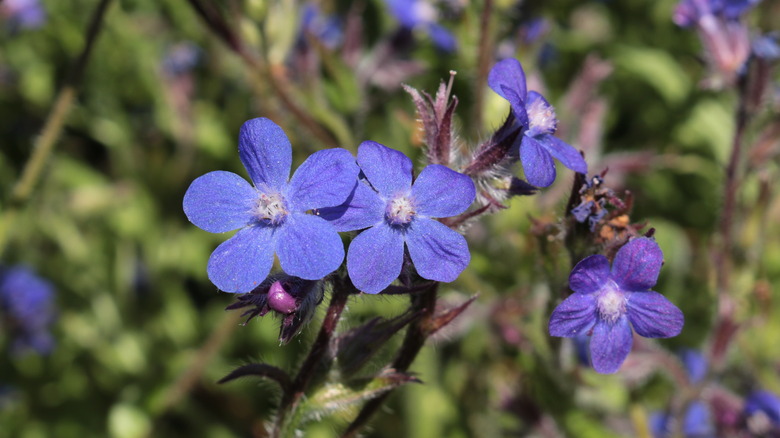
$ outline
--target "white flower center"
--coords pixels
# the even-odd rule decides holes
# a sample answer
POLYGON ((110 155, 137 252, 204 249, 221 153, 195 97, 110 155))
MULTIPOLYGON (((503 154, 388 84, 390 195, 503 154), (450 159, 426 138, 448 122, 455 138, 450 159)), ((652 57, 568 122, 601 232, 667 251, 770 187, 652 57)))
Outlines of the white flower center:
POLYGON ((260 193, 260 195, 257 199, 253 213, 260 221, 267 221, 274 225, 280 224, 288 214, 283 198, 280 194, 274 193, 260 193))
POLYGON ((541 134, 550 134, 554 133, 557 127, 557 118, 553 107, 545 102, 544 98, 538 97, 526 108, 527 114, 529 118, 529 129, 531 135, 533 136, 541 134))
POLYGON ((402 195, 394 197, 387 205, 386 212, 386 218, 391 225, 405 225, 410 223, 416 214, 413 202, 410 197, 402 195))
POLYGON ((626 311, 626 299, 624 294, 613 281, 609 280, 607 283, 598 294, 597 301, 597 306, 600 318, 610 323, 613 323, 619 319, 626 311))

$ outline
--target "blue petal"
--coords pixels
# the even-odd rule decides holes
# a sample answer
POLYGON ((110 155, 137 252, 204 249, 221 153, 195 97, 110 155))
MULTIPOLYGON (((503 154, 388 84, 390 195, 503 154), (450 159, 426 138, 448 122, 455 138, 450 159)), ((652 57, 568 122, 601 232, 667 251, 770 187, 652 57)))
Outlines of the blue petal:
POLYGON ((762 412, 768 416, 773 425, 780 426, 780 397, 769 391, 765 390, 755 390, 746 398, 744 409, 746 416, 750 417, 758 412, 762 412))
POLYGON ((429 35, 436 46, 440 49, 447 52, 454 52, 457 48, 457 40, 451 32, 445 28, 435 23, 430 23, 427 27, 429 35))
POLYGON ((374 294, 379 293, 401 274, 404 250, 404 239, 400 231, 384 223, 381 223, 358 234, 351 242, 347 257, 347 266, 350 278, 355 286, 363 292, 374 294))
POLYGON ((415 7, 416 0, 385 0, 390 12, 399 22, 402 27, 411 28, 421 23, 422 21, 415 7))
POLYGON ((505 87, 503 90, 517 120, 520 126, 527 128, 529 127, 529 119, 523 96, 519 95, 516 91, 505 87))
POLYGON ((594 370, 603 374, 609 374, 617 372, 631 350, 633 341, 631 329, 626 316, 621 316, 615 323, 611 323, 601 320, 595 325, 591 339, 591 359, 594 370))
POLYGON ((355 189, 343 204, 338 206, 319 209, 316 213, 324 219, 332 223, 337 231, 341 232, 357 230, 369 227, 377 224, 383 220, 386 206, 386 202, 381 199, 377 193, 364 182, 358 182, 355 189))
POLYGON ((712 420, 709 410, 703 402, 699 401, 693 401, 689 406, 686 412, 683 423, 683 432, 686 437, 713 437, 715 432, 713 427, 712 420))
POLYGON ((507 58, 497 63, 490 71, 488 77, 488 84, 490 88, 505 99, 509 99, 504 90, 512 90, 523 100, 527 94, 525 74, 519 61, 513 58, 507 58))
POLYGON ((612 277, 624 291, 645 291, 655 286, 663 260, 663 253, 656 242, 645 237, 632 240, 622 247, 615 257, 612 269, 612 277))
POLYGON ((574 337, 588 334, 589 331, 597 321, 597 308, 595 298, 593 294, 588 294, 574 293, 558 305, 554 310, 550 318, 548 328, 550 336, 565 337, 574 337))
POLYGON ((555 164, 550 154, 544 147, 531 137, 525 136, 521 136, 522 140, 520 148, 521 161, 524 173, 528 182, 533 185, 539 187, 546 187, 552 184, 556 175, 555 164))
POLYGON ((239 152, 240 158, 255 186, 261 189, 265 186, 280 192, 289 177, 292 159, 292 151, 290 142, 283 130, 268 118, 255 118, 244 123, 240 129, 239 138, 239 152))
POLYGON ((540 142, 554 158, 558 159, 564 166, 578 173, 587 174, 587 163, 579 152, 573 147, 562 140, 552 135, 541 136, 540 142))
POLYGON ((590 294, 599 291, 609 278, 610 270, 609 262, 605 256, 601 255, 592 255, 582 260, 575 266, 570 275, 569 280, 569 286, 573 291, 584 294, 590 294))
POLYGON ((389 197, 409 190, 412 182, 412 162, 407 156, 400 152, 373 141, 364 141, 358 148, 357 161, 361 169, 372 186, 383 196, 389 197))
POLYGON ((284 224, 280 229, 276 247, 277 254, 282 268, 287 274, 309 280, 318 280, 337 269, 341 264, 344 258, 344 248, 341 239, 333 226, 322 218, 310 214, 293 213, 288 216, 284 224))
POLYGON ((695 384, 703 380, 706 375, 708 368, 708 364, 706 359, 703 354, 696 350, 690 349, 684 349, 678 354, 683 363, 688 374, 691 383, 695 384))
POLYGON ((454 216, 463 212, 474 202, 476 192, 474 184, 470 177, 459 173, 442 165, 433 164, 426 167, 417 178, 412 187, 412 194, 418 213, 426 216, 439 218, 454 216))
POLYGON ((201 229, 214 233, 219 233, 233 230, 244 227, 252 220, 252 209, 259 193, 243 178, 233 173, 224 171, 215 171, 206 174, 193 181, 184 196, 183 207, 185 214, 190 221, 201 229))
POLYGON ((684 315, 677 307, 662 295, 655 291, 627 293, 627 312, 634 329, 639 335, 650 338, 666 338, 678 335, 681 331, 684 324, 684 315))
POLYGON ((236 293, 246 293, 251 291, 256 287, 267 277, 273 263, 274 235, 275 227, 251 226, 241 230, 234 236, 217 247, 209 259, 207 269, 209 278, 221 291, 236 293))
POLYGON ((448 282, 454 281, 467 266, 470 261, 470 255, 466 241, 464 237, 441 223, 432 219, 418 217, 412 222, 407 230, 406 241, 410 256, 419 275, 424 278, 435 281, 448 282))
POLYGON ((359 170, 354 158, 346 149, 337 148, 315 152, 297 169, 290 181, 286 197, 292 211, 304 211, 316 208, 337 206, 345 201, 355 187, 359 170))

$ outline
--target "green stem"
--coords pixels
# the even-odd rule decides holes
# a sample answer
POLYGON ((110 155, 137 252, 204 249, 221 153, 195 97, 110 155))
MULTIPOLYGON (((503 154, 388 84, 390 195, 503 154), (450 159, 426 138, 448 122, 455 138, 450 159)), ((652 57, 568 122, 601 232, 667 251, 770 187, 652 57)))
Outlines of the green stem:
POLYGON ((101 0, 94 12, 87 30, 85 46, 77 59, 69 76, 59 93, 39 135, 33 144, 33 151, 11 193, 8 207, 5 212, 0 228, 0 254, 3 252, 19 212, 29 199, 39 180, 43 170, 60 136, 76 96, 77 90, 103 22, 106 12, 112 0, 101 0))

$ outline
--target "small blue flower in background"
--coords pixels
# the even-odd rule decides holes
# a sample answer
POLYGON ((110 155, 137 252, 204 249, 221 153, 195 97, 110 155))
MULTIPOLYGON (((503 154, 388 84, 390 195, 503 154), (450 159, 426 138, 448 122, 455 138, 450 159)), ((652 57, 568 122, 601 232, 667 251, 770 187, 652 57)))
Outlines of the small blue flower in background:
POLYGON ((305 212, 314 209, 339 205, 352 193, 355 187, 359 170, 352 155, 346 149, 332 149, 315 152, 297 170, 288 182, 292 158, 291 144, 282 129, 268 118, 258 118, 247 121, 241 128, 239 138, 239 155, 255 187, 238 175, 224 171, 214 171, 197 178, 185 193, 183 204, 185 213, 190 221, 203 230, 218 233, 239 229, 238 233, 216 248, 210 257, 207 269, 210 280, 223 292, 249 293, 268 276, 276 253, 285 273, 309 280, 320 279, 339 267, 344 257, 343 244, 337 232, 331 224, 321 218, 305 212))
POLYGON ((546 187, 552 184, 556 176, 554 158, 558 159, 565 167, 580 173, 587 173, 587 164, 578 151, 562 140, 553 135, 557 127, 557 120, 554 109, 538 92, 527 92, 525 74, 519 61, 513 58, 508 58, 497 63, 489 73, 488 84, 499 95, 509 101, 516 119, 525 131, 518 138, 520 159, 526 179, 531 184, 538 187, 546 187))
POLYGON ((655 285, 663 260, 663 254, 660 248, 652 239, 642 237, 630 241, 618 251, 611 269, 608 259, 602 255, 589 256, 578 263, 571 272, 568 285, 575 292, 555 308, 549 322, 549 335, 563 337, 574 337, 582 333, 591 333, 590 351, 593 368, 600 373, 613 373, 617 371, 631 350, 633 340, 631 325, 639 335, 650 338, 665 338, 675 336, 682 330, 684 319, 682 312, 662 295, 649 289, 655 285))
POLYGON ((12 349, 16 354, 31 350, 44 354, 51 352, 54 347, 54 341, 48 329, 55 319, 54 302, 54 288, 49 282, 39 277, 26 267, 12 267, 10 268, 0 268, 0 311, 4 324, 14 337, 12 349))
POLYGON ((366 141, 359 146, 357 161, 366 179, 357 185, 356 190, 343 206, 318 211, 321 216, 331 221, 339 231, 366 229, 355 237, 348 250, 347 265, 349 275, 354 285, 362 291, 374 294, 380 292, 401 274, 405 245, 419 275, 426 279, 445 282, 453 282, 469 263, 470 256, 465 237, 434 219, 455 216, 465 211, 475 199, 475 186, 470 178, 444 166, 435 164, 427 166, 412 183, 412 161, 402 153, 375 142, 366 141))
POLYGON ((760 2, 760 0, 682 0, 676 7, 673 16, 673 20, 679 27, 690 27, 698 23, 703 17, 711 15, 721 17, 728 21, 737 21, 746 12, 760 2))
POLYGON ((679 356, 684 365, 689 377, 690 383, 696 384, 703 380, 707 373, 708 365, 706 358, 699 351, 690 349, 684 349, 679 354, 679 356))
POLYGON ((336 48, 341 42, 343 37, 342 24, 338 17, 331 15, 324 15, 316 3, 306 3, 303 8, 302 12, 298 38, 298 44, 306 45, 307 34, 316 38, 326 47, 330 49, 336 48))
POLYGON ((7 17, 9 23, 14 31, 18 28, 25 29, 33 29, 41 27, 46 22, 46 12, 39 0, 6 0, 0 3, 0 15, 7 17))
POLYGON ((195 44, 191 42, 183 42, 170 46, 167 50, 162 62, 162 71, 169 77, 176 77, 187 73, 197 66, 203 55, 202 50, 195 44))
MULTIPOLYGON (((708 408, 702 401, 694 401, 688 406, 683 419, 682 431, 685 438, 710 438, 715 436, 715 431, 712 422, 712 418, 708 408)), ((657 412, 651 415, 650 422, 650 427, 655 438, 670 438, 675 436, 671 415, 665 413, 657 412)))
POLYGON ((438 48, 444 51, 451 52, 457 50, 457 41, 452 33, 442 26, 437 23, 438 18, 438 14, 435 8, 429 1, 423 0, 385 0, 390 12, 399 22, 401 26, 407 29, 421 29, 428 33, 431 39, 438 48))
POLYGON ((780 427, 780 397, 770 391, 762 390, 758 390, 753 392, 747 397, 744 408, 744 413, 750 423, 751 417, 764 416, 770 421, 772 427, 776 428, 780 427))

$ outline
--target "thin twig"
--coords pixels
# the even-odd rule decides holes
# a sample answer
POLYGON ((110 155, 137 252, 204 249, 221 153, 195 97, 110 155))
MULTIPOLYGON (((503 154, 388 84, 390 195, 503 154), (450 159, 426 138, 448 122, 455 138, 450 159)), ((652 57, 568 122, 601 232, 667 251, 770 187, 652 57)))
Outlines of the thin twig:
POLYGON ((10 231, 14 224, 20 210, 29 199, 56 144, 61 134, 77 93, 78 86, 81 81, 103 23, 105 15, 112 0, 102 0, 95 9, 86 32, 85 45, 75 62, 73 68, 58 95, 39 135, 33 144, 33 151, 12 191, 3 222, 0 226, 0 254, 5 248, 10 231))
POLYGON ((490 50, 491 37, 490 39, 490 18, 492 14, 493 6, 493 0, 485 0, 484 5, 481 11, 480 22, 480 34, 479 36, 477 74, 475 90, 474 119, 476 122, 475 126, 481 126, 483 108, 484 104, 485 87, 489 70, 489 65, 492 58, 492 53, 490 50))

